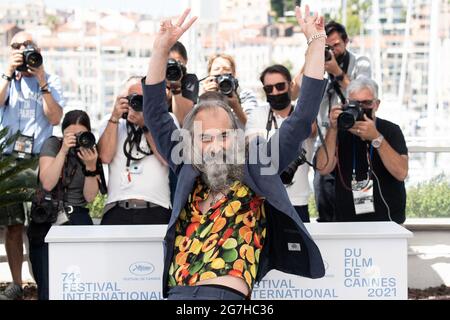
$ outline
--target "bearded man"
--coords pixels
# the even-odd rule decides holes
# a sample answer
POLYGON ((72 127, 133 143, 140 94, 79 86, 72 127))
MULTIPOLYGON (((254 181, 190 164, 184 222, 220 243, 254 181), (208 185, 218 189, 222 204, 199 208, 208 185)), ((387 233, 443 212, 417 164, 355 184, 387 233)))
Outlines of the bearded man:
POLYGON ((185 119, 183 126, 183 145, 190 144, 190 150, 182 150, 182 160, 177 157, 178 143, 174 141, 178 131, 168 111, 165 95, 165 82, 166 62, 171 47, 194 22, 196 17, 185 23, 189 10, 184 13, 175 25, 168 21, 163 21, 156 37, 147 75, 143 82, 145 123, 154 137, 156 146, 178 177, 172 212, 165 239, 165 261, 163 277, 163 296, 176 300, 207 299, 218 300, 241 300, 250 297, 255 283, 259 281, 272 269, 311 278, 321 278, 325 272, 321 254, 290 202, 279 175, 299 155, 301 143, 311 134, 311 125, 317 115, 323 92, 325 34, 323 18, 311 14, 307 6, 303 19, 300 8, 296 8, 297 19, 307 39, 309 45, 299 103, 302 107, 296 109, 269 141, 257 136, 247 142, 239 136, 238 125, 229 105, 220 100, 208 99, 200 102, 185 119), (262 151, 267 151, 268 162, 255 155, 261 155, 262 151))

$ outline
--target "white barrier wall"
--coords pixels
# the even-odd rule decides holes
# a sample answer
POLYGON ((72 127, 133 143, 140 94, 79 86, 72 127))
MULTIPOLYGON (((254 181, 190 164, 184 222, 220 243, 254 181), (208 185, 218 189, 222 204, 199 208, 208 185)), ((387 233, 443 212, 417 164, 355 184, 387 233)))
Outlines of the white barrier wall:
MULTIPOLYGON (((167 226, 147 226, 53 226, 46 237, 49 247, 50 299, 77 300, 117 300, 162 299, 161 290, 162 286, 163 252, 162 242, 167 226)), ((285 274, 277 271, 272 271, 254 288, 252 299, 296 299, 300 300, 309 299, 407 299, 407 238, 411 237, 412 233, 392 222, 371 222, 367 223, 333 223, 321 224, 317 223, 305 224, 321 251, 327 272, 324 278, 314 280, 285 274)))

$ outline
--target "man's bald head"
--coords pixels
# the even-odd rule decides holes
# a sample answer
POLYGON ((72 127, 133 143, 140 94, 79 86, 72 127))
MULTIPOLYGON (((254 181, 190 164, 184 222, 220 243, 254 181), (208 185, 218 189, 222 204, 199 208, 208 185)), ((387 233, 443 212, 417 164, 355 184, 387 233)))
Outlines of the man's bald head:
POLYGON ((22 43, 26 41, 30 41, 36 44, 36 43, 33 38, 33 37, 30 33, 23 31, 21 31, 14 35, 11 41, 11 44, 16 43, 22 43))

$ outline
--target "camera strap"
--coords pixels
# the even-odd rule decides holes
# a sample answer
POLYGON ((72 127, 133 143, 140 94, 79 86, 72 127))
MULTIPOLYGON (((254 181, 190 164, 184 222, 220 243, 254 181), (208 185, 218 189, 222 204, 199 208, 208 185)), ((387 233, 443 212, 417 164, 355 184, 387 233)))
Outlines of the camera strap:
POLYGON ((142 128, 138 128, 133 124, 132 124, 127 121, 126 125, 127 129, 127 136, 124 142, 123 149, 124 154, 127 159, 126 165, 126 169, 129 182, 131 182, 131 175, 130 170, 131 161, 139 161, 148 156, 153 154, 151 147, 145 137, 144 132, 142 128), (143 150, 140 145, 142 140, 143 135, 149 151, 143 150), (134 147, 139 154, 138 156, 133 156, 132 152, 133 152, 134 147))
MULTIPOLYGON (((69 185, 71 184, 78 168, 78 167, 75 163, 70 169, 69 162, 69 158, 67 155, 65 161, 63 168, 60 179, 61 181, 60 186, 58 192, 58 200, 63 202, 63 205, 65 202, 64 195, 67 194, 69 185), (63 193, 63 196, 61 197, 60 193, 61 189, 63 193)), ((78 157, 77 156, 77 161, 80 161, 78 157)))
MULTIPOLYGON (((346 98, 342 91, 339 83, 332 74, 328 75, 330 76, 329 85, 327 91, 329 106, 329 112, 331 111, 332 105, 332 98, 335 92, 343 105, 344 104, 346 103, 346 98)), ((347 74, 350 63, 350 54, 346 51, 342 61, 339 64, 339 66, 345 74, 347 74)))
MULTIPOLYGON (((272 108, 270 108, 268 115, 268 117, 266 127, 266 133, 267 131, 266 137, 267 141, 269 138, 269 134, 272 129, 273 125, 277 131, 279 128, 272 108)), ((294 108, 291 104, 291 108, 288 117, 293 113, 294 109, 294 108)))

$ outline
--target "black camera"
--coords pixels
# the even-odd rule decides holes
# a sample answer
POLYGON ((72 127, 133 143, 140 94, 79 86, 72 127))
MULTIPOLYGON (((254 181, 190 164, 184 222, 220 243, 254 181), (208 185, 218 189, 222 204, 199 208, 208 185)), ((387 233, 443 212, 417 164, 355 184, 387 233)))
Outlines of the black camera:
POLYGON ((338 129, 343 130, 347 130, 353 127, 356 121, 363 121, 364 119, 364 110, 361 105, 361 104, 355 101, 350 101, 349 103, 344 105, 342 108, 343 111, 339 116, 337 120, 338 129))
POLYGON ((169 59, 167 63, 166 75, 166 79, 169 81, 173 81, 174 82, 179 81, 185 76, 187 71, 185 66, 178 61, 174 59, 169 59))
POLYGON ((39 68, 42 64, 43 62, 43 58, 41 54, 31 45, 27 45, 23 52, 22 51, 23 57, 23 63, 21 66, 17 67, 17 71, 19 71, 23 72, 28 70, 28 66, 35 68, 39 68))
POLYGON ((227 96, 231 96, 233 92, 237 90, 238 86, 238 80, 234 78, 231 74, 222 74, 224 75, 220 75, 216 76, 216 81, 218 85, 219 89, 219 90, 222 94, 227 96))
POLYGON ((59 201, 52 198, 51 194, 45 194, 40 200, 32 202, 31 210, 30 215, 31 221, 38 224, 47 223, 53 224, 52 223, 56 222, 58 214, 59 205, 59 201))
MULTIPOLYGON (((143 110, 143 96, 135 93, 134 93, 126 97, 126 98, 128 101, 129 106, 135 111, 138 112, 142 112, 143 110)), ((125 113, 121 115, 123 119, 127 119, 128 115, 128 113, 125 113)))
POLYGON ((75 149, 77 149, 77 150, 82 147, 88 149, 90 149, 94 147, 96 142, 95 135, 88 131, 85 132, 81 132, 76 134, 76 145, 75 149))
POLYGON ((301 155, 288 166, 280 175, 281 181, 282 179, 283 184, 288 185, 292 184, 294 176, 297 171, 299 167, 307 162, 306 157, 306 150, 302 148, 301 155))
POLYGON ((329 61, 332 60, 332 48, 328 45, 326 45, 325 48, 325 61, 329 61))

